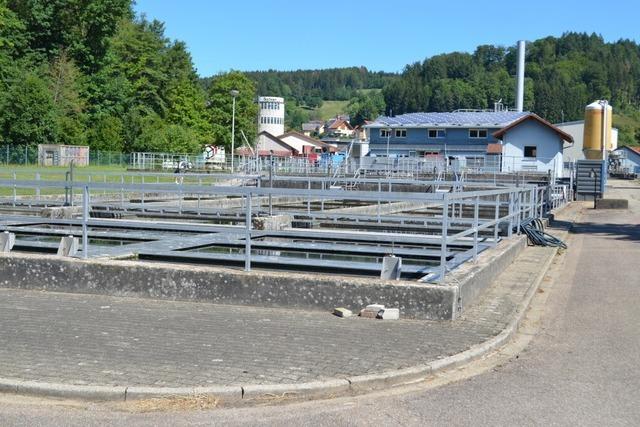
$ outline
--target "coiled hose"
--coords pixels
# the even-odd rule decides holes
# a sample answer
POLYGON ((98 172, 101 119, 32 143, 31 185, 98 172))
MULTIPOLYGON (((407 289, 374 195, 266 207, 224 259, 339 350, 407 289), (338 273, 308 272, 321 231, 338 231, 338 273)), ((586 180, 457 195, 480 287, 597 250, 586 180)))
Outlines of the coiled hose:
POLYGON ((522 221, 520 225, 520 231, 526 234, 530 242, 535 245, 540 246, 559 247, 567 250, 567 245, 559 239, 545 232, 543 224, 540 219, 533 218, 529 218, 522 221))

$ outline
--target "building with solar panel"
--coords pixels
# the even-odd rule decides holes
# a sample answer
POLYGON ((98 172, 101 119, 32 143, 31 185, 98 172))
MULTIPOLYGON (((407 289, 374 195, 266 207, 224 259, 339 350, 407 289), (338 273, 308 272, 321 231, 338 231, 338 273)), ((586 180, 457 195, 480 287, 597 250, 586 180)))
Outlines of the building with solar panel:
POLYGON ((459 110, 449 113, 412 113, 389 117, 382 116, 372 123, 365 126, 369 134, 369 157, 408 158, 435 158, 440 159, 453 167, 474 169, 480 166, 491 166, 491 171, 508 172, 528 171, 537 172, 549 172, 560 178, 563 172, 562 154, 566 144, 573 144, 573 138, 567 133, 533 113, 503 110, 489 111, 459 110))

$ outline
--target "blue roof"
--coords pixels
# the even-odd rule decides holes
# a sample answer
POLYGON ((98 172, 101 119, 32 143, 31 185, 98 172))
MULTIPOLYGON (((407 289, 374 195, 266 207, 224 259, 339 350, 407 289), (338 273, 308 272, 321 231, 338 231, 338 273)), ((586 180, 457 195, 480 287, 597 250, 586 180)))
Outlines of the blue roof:
POLYGON ((404 127, 452 127, 456 126, 461 127, 477 126, 488 127, 503 127, 531 113, 527 112, 505 111, 456 111, 445 113, 412 113, 404 114, 392 117, 381 116, 372 123, 366 126, 375 128, 382 127, 395 127, 399 126, 404 127))

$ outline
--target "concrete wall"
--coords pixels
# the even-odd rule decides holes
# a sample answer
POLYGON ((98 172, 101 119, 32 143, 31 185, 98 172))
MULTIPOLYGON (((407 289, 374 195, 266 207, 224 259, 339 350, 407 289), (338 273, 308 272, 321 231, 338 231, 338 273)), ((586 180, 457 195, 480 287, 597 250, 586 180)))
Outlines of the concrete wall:
POLYGON ((368 278, 325 276, 287 272, 255 271, 250 273, 220 268, 183 265, 164 265, 131 261, 80 260, 53 256, 11 253, 0 255, 0 287, 51 291, 176 300, 186 300, 210 302, 214 303, 322 310, 330 311, 337 307, 345 307, 357 312, 367 304, 381 303, 390 307, 399 308, 403 317, 434 320, 451 319, 456 315, 457 287, 433 285, 402 281, 385 281, 368 278))
POLYGON ((447 278, 447 283, 458 287, 458 296, 459 298, 457 308, 459 314, 467 307, 475 301, 493 282, 500 273, 513 262, 513 261, 526 247, 528 239, 524 236, 520 236, 513 239, 501 241, 495 249, 486 251, 480 254, 477 263, 468 262, 462 265, 451 273, 447 278))

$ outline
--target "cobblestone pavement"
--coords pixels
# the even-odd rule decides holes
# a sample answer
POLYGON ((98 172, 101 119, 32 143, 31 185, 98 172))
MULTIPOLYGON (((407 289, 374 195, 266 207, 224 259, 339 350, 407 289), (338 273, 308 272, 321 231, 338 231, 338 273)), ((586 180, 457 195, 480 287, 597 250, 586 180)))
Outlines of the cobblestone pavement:
POLYGON ((470 307, 462 318, 453 322, 434 322, 409 320, 389 321, 356 318, 342 319, 325 312, 313 312, 127 298, 0 289, 0 377, 58 383, 104 385, 190 386, 294 383, 375 373, 413 366, 461 352, 494 336, 503 329, 532 282, 544 260, 552 255, 549 248, 528 248, 485 294, 476 306, 470 307))

